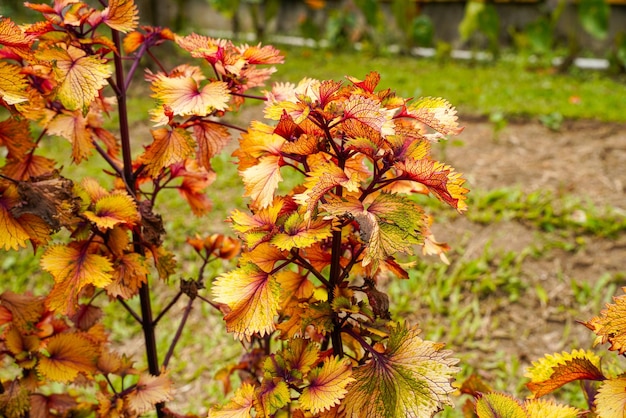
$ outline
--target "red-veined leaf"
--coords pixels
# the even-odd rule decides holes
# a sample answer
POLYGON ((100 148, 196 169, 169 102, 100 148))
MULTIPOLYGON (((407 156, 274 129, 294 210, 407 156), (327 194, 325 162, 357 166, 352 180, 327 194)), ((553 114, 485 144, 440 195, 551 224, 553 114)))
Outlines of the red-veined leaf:
POLYGON ((525 376, 532 380, 526 385, 536 399, 552 392, 567 383, 578 380, 604 380, 605 378, 600 369, 600 361, 599 357, 590 351, 579 350, 575 350, 570 353, 564 352, 560 354, 547 355, 533 364, 526 372, 525 376))
POLYGON ((211 158, 218 154, 231 139, 231 135, 229 131, 225 126, 214 123, 202 122, 193 126, 193 134, 198 146, 197 158, 200 164, 208 170, 211 170, 211 158))
POLYGON ((221 275, 215 282, 212 289, 216 302, 226 304, 231 309, 224 317, 229 332, 233 332, 239 339, 248 338, 258 333, 261 337, 275 329, 274 318, 278 313, 280 288, 275 278, 262 271, 252 264, 247 264, 230 272, 221 275))
POLYGON ((393 133, 393 124, 391 121, 392 114, 382 108, 380 102, 369 97, 365 97, 354 93, 347 101, 342 103, 345 119, 354 119, 363 124, 385 135, 393 133))
POLYGON ((346 386, 354 380, 351 372, 352 368, 349 360, 333 356, 325 360, 322 366, 314 369, 308 374, 309 385, 305 387, 299 399, 299 402, 303 409, 308 410, 313 414, 328 410, 339 403, 344 397, 347 392, 346 386))
POLYGON ((40 177, 53 171, 56 163, 54 160, 39 155, 29 154, 27 157, 21 160, 8 158, 6 164, 1 170, 4 175, 17 180, 26 181, 33 177, 40 177))
POLYGON ((123 224, 131 226, 137 223, 141 219, 134 200, 125 192, 121 191, 115 191, 96 201, 93 211, 89 210, 82 213, 99 228, 103 230, 110 229, 119 224, 123 224))
POLYGON ((111 283, 113 267, 111 262, 106 258, 98 254, 90 253, 87 244, 69 245, 71 246, 56 245, 49 247, 43 255, 40 262, 42 268, 53 275, 55 284, 46 301, 49 308, 54 311, 70 315, 75 311, 79 293, 86 285, 90 284, 102 288, 111 283))
POLYGON ((25 247, 27 240, 31 237, 17 219, 15 219, 11 213, 11 209, 16 203, 16 197, 14 192, 9 195, 9 189, 5 189, 0 197, 0 246, 6 250, 16 250, 21 247, 25 247))
POLYGON ((31 46, 36 38, 23 30, 15 23, 11 19, 0 17, 0 45, 7 47, 12 51, 22 57, 27 58, 31 55, 31 46))
POLYGON ((331 226, 331 221, 320 219, 312 220, 307 220, 300 214, 294 213, 286 220, 283 226, 283 232, 278 233, 273 236, 270 242, 283 251, 289 251, 295 248, 306 248, 317 242, 324 240, 332 235, 331 226))
POLYGON ((410 416, 418 418, 430 417, 445 405, 452 405, 448 395, 455 390, 450 383, 454 375, 461 370, 454 366, 459 360, 450 357, 451 351, 442 349, 444 344, 421 340, 418 329, 401 325, 391 331, 386 350, 382 353, 374 353, 371 360, 365 364, 353 369, 354 382, 348 387, 348 392, 343 402, 347 416, 369 416, 399 417, 410 416))
POLYGON ((266 378, 255 392, 256 397, 254 405, 259 415, 267 417, 273 416, 278 410, 288 404, 290 400, 290 390, 285 381, 281 379, 271 379, 266 378))
POLYGON ((178 76, 169 77, 163 74, 158 74, 155 79, 152 85, 152 90, 156 93, 152 96, 155 97, 160 105, 165 105, 169 107, 174 115, 187 116, 193 115, 200 116, 205 116, 215 110, 224 110, 228 107, 228 103, 230 99, 230 92, 228 86, 225 82, 215 81, 208 83, 201 87, 196 77, 189 76, 183 77, 178 76))
POLYGON ((129 253, 122 256, 115 260, 113 267, 114 267, 113 280, 110 284, 106 286, 106 291, 109 296, 113 298, 121 297, 126 300, 130 299, 137 294, 142 284, 146 283, 149 272, 144 259, 140 254, 134 253, 129 253))
POLYGON ((128 32, 134 29, 137 25, 139 20, 137 7, 134 2, 134 0, 109 0, 108 5, 102 12, 102 18, 104 23, 113 29, 123 32, 128 32))
POLYGON ((464 129, 458 126, 456 109, 443 98, 424 97, 412 103, 407 107, 406 112, 408 115, 427 125, 436 131, 443 135, 457 135, 464 129))
POLYGON ((125 398, 130 410, 138 414, 142 414, 154 409, 154 406, 158 403, 170 401, 173 397, 172 383, 167 373, 163 373, 157 376, 154 376, 143 372, 140 376, 135 388, 125 398))
POLYGON ((46 345, 47 356, 41 356, 37 368, 40 373, 49 379, 60 382, 69 382, 75 379, 79 373, 83 373, 88 374, 94 372, 98 353, 97 347, 93 344, 91 340, 82 334, 74 333, 63 333, 51 337, 46 345))
POLYGON ((154 177, 158 175, 162 169, 179 162, 192 155, 194 151, 194 142, 189 133, 183 129, 177 128, 171 130, 164 128, 160 128, 155 130, 150 130, 154 139, 153 143, 149 145, 144 153, 139 157, 140 161, 144 163, 150 176, 154 177))
POLYGON ((97 95, 99 90, 107 84, 107 80, 111 75, 111 70, 105 60, 93 56, 89 56, 82 50, 70 45, 65 47, 57 46, 39 52, 37 56, 40 60, 52 62, 56 79, 59 84, 57 91, 57 97, 68 110, 80 110, 86 112, 90 104, 97 95))
POLYGON ((285 260, 287 257, 285 252, 280 250, 275 246, 267 242, 263 242, 250 250, 243 253, 240 263, 243 264, 250 262, 254 264, 262 270, 268 273, 272 271, 277 261, 285 260))

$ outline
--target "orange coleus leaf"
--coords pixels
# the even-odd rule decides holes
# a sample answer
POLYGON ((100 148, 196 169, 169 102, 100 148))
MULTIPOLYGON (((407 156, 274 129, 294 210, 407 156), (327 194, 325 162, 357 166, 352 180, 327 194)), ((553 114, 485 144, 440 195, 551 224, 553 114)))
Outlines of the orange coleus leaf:
POLYGON ((253 263, 262 270, 268 273, 272 271, 277 261, 285 260, 287 257, 286 252, 282 251, 275 246, 267 242, 262 242, 251 250, 243 253, 241 261, 242 264, 249 262, 253 263))
POLYGON ((90 104, 97 95, 99 90, 107 84, 107 80, 111 75, 111 70, 104 59, 93 56, 89 56, 82 50, 70 45, 56 44, 57 46, 38 52, 37 58, 43 61, 52 62, 56 81, 58 82, 57 97, 68 110, 81 110, 85 113, 90 104))
POLYGON ((359 188, 360 184, 356 173, 352 173, 349 177, 344 170, 331 162, 318 157, 313 158, 309 158, 313 163, 311 166, 311 171, 307 173, 307 177, 304 184, 307 190, 293 197, 300 205, 305 205, 308 216, 313 212, 324 195, 333 189, 338 186, 344 187, 347 192, 356 192, 359 188))
POLYGON ((354 368, 352 377, 356 380, 348 387, 348 392, 343 402, 347 416, 429 417, 446 405, 452 405, 448 395, 455 390, 450 383, 454 375, 461 370, 454 366, 459 360, 450 357, 451 351, 442 349, 444 344, 421 340, 418 335, 421 330, 400 324, 397 328, 391 330, 390 337, 384 352, 373 353, 371 360, 364 365, 354 368))
POLYGON ((33 43, 35 38, 31 35, 27 33, 11 20, 12 19, 0 17, 0 44, 8 48, 22 57, 28 57, 31 53, 31 46, 33 43))
POLYGON ((348 120, 353 119, 375 130, 384 134, 393 134, 393 124, 391 120, 392 114, 381 106, 380 102, 371 98, 356 94, 354 94, 349 99, 342 103, 342 108, 344 112, 344 119, 348 120))
MULTIPOLYGON (((307 339, 301 338, 295 338, 276 356, 284 362, 284 367, 290 371, 298 371, 301 376, 307 375, 318 362, 320 353, 319 348, 316 344, 307 339)), ((319 373, 319 369, 316 374, 310 377, 315 380, 315 375, 319 373)))
POLYGON ((138 414, 142 414, 154 409, 155 404, 170 401, 173 397, 172 383, 167 373, 163 373, 158 376, 154 376, 143 372, 140 376, 136 386, 125 398, 130 410, 138 414))
POLYGON ((23 119, 16 119, 12 118, 0 122, 0 146, 6 147, 8 151, 8 157, 22 160, 28 157, 29 153, 33 148, 34 144, 30 134, 30 126, 27 120, 23 119))
POLYGON ((278 187, 278 185, 283 179, 281 175, 280 169, 284 162, 280 155, 267 155, 260 158, 257 164, 246 169, 240 173, 245 186, 245 191, 244 196, 249 196, 253 199, 253 203, 260 208, 264 208, 270 205, 273 200, 275 191, 278 187))
POLYGON ((3 381, 3 392, 0 396, 0 411, 2 411, 4 417, 10 418, 17 417, 27 417, 40 418, 33 416, 31 409, 30 394, 31 391, 24 380, 17 378, 11 381, 3 381))
POLYGON ((455 208, 460 212, 467 209, 466 198, 467 189, 461 186, 466 182, 460 173, 456 173, 452 167, 430 159, 424 159, 418 160, 410 159, 397 163, 397 168, 403 172, 400 178, 405 178, 422 184, 437 197, 444 202, 455 208))
POLYGON ((117 225, 122 224, 131 226, 137 223, 141 219, 134 200, 124 191, 115 191, 99 199, 95 203, 93 210, 88 210, 83 212, 84 216, 91 221, 102 230, 110 229, 117 225))
POLYGON ((308 410, 313 414, 328 410, 335 405, 337 405, 347 392, 346 386, 354 380, 351 373, 352 369, 349 359, 343 359, 333 356, 325 360, 322 366, 314 369, 308 374, 309 385, 305 387, 299 399, 299 403, 303 409, 308 410))
POLYGON ((162 169, 179 162, 192 155, 194 151, 194 142, 189 133, 183 129, 177 128, 171 130, 164 128, 160 128, 155 130, 150 130, 154 139, 153 143, 149 145, 144 153, 139 157, 141 162, 145 164, 149 175, 153 177, 157 176, 162 169))
POLYGON ((54 160, 39 155, 29 154, 27 157, 20 160, 16 159, 8 158, 6 164, 1 170, 5 176, 18 180, 26 181, 33 177, 39 177, 45 174, 53 171, 56 163, 54 160))
POLYGON ((21 73, 21 69, 18 66, 4 62, 0 62, 0 98, 10 105, 28 101, 29 97, 26 91, 28 84, 26 77, 21 73))
POLYGON ((95 366, 98 354, 98 349, 91 340, 83 334, 77 333, 62 333, 51 337, 48 341, 46 348, 47 354, 40 357, 37 369, 42 375, 51 380, 65 383, 73 380, 81 373, 89 374, 96 370, 95 366))
POLYGON ((68 413, 79 405, 77 401, 72 395, 62 393, 60 394, 52 394, 46 395, 39 393, 31 393, 30 396, 31 409, 30 414, 30 418, 43 418, 47 417, 48 411, 55 411, 60 414, 68 413), (42 415, 37 415, 40 411, 42 415))
POLYGON ((72 145, 72 158, 76 164, 89 157, 94 147, 92 140, 92 133, 87 124, 87 117, 86 119, 79 110, 72 112, 67 112, 59 113, 48 125, 48 133, 51 135, 58 135, 68 140, 72 145))
POLYGON ((624 411, 626 411, 626 377, 620 377, 618 378, 605 380, 600 386, 598 390, 598 393, 595 398, 595 410, 599 417, 606 418, 620 418, 624 416, 624 411))
POLYGON ((209 411, 208 418, 252 418, 251 412, 255 399, 255 387, 247 383, 243 383, 238 389, 231 400, 227 404, 220 408, 213 408, 209 411))
POLYGON ((575 350, 570 353, 564 352, 560 354, 547 355, 543 358, 535 362, 526 372, 525 376, 532 380, 526 385, 536 399, 552 392, 567 383, 578 380, 604 380, 605 378, 600 369, 600 361, 599 357, 590 351, 579 350, 575 350))
POLYGON ((314 284, 304 275, 293 271, 283 270, 275 274, 281 289, 281 299, 283 302, 283 307, 285 307, 293 301, 306 300, 312 296, 315 290, 314 284))
POLYGON ((193 126, 193 135, 198 145, 197 159, 202 166, 208 170, 211 170, 211 159, 220 152, 231 139, 231 135, 229 131, 225 126, 214 123, 206 122, 201 122, 193 126))
POLYGON ((216 110, 224 110, 228 107, 228 103, 230 99, 230 92, 227 83, 220 81, 216 81, 208 82, 201 87, 199 77, 196 75, 179 76, 175 75, 170 77, 164 74, 157 74, 152 84, 151 88, 155 93, 152 97, 156 98, 160 106, 168 106, 174 115, 187 116, 205 116, 216 110))
POLYGON ((8 312, 10 312, 12 325, 21 330, 25 330, 34 323, 39 321, 44 311, 43 298, 27 294, 17 294, 10 291, 5 291, 0 296, 0 307, 6 308, 8 312))
POLYGON ((254 46, 244 45, 237 48, 237 49, 247 61, 250 64, 272 64, 283 63, 284 57, 280 55, 280 51, 271 45, 261 46, 260 43, 254 46))
POLYGON ((529 418, 525 410, 518 400, 509 395, 495 392, 484 394, 476 401, 476 413, 479 418, 529 418))
POLYGON ((216 173, 212 171, 208 171, 204 166, 199 166, 197 160, 188 160, 184 163, 179 163, 172 167, 172 177, 182 177, 183 181, 177 188, 182 197, 188 202, 193 212, 197 216, 202 216, 211 210, 212 206, 211 201, 207 195, 206 190, 210 184, 212 184, 216 177, 216 173))
POLYGON ((89 251, 89 245, 84 243, 76 243, 68 246, 56 245, 49 247, 43 255, 40 262, 42 268, 53 275, 55 284, 46 301, 49 308, 54 311, 70 315, 75 311, 79 294, 84 287, 90 284, 102 288, 106 286, 112 281, 113 264, 107 258, 89 251))
POLYGON ((139 18, 138 15, 138 10, 133 0, 109 0, 108 5, 102 12, 102 18, 104 23, 110 27, 121 32, 128 32, 132 30, 137 26, 139 18))
POLYGON ((611 343, 609 350, 618 351, 620 355, 626 353, 626 295, 613 297, 613 304, 606 304, 606 309, 602 310, 599 316, 595 317, 583 324, 594 332, 597 336, 595 344, 602 343, 611 343))
POLYGON ((129 54, 133 52, 139 48, 143 44, 145 40, 145 35, 141 32, 137 31, 133 31, 125 36, 123 42, 123 48, 126 53, 129 54))
POLYGON ((246 264, 230 272, 221 275, 215 282, 212 289, 216 302, 228 305, 230 310, 224 317, 228 331, 234 333, 239 339, 248 338, 257 333, 262 337, 275 329, 274 318, 278 313, 280 291, 280 287, 274 277, 259 269, 254 264, 246 264))
POLYGON ((116 259, 113 265, 114 269, 113 276, 113 280, 110 284, 106 286, 106 291, 109 296, 113 298, 121 297, 126 300, 130 299, 137 294, 142 284, 147 282, 147 278, 149 273, 144 257, 136 253, 128 253, 116 259))

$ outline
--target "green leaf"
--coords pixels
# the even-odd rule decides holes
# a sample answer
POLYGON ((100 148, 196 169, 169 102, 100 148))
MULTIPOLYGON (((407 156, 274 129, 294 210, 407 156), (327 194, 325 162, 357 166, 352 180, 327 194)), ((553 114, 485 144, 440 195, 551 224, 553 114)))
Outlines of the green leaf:
POLYGON ((386 350, 382 353, 373 352, 372 359, 367 363, 353 370, 354 383, 348 387, 348 393, 343 402, 347 416, 355 416, 389 418, 404 417, 429 418, 436 412, 441 410, 444 405, 452 405, 448 395, 455 390, 450 384, 453 376, 461 370, 454 366, 459 360, 449 357, 452 351, 442 350, 443 344, 422 340, 418 335, 420 331, 416 328, 410 328, 402 325, 392 331, 386 350))
POLYGON ((609 25, 610 5, 604 0, 581 0, 579 6, 578 12, 581 23, 586 32, 598 39, 605 39, 608 34, 609 25))

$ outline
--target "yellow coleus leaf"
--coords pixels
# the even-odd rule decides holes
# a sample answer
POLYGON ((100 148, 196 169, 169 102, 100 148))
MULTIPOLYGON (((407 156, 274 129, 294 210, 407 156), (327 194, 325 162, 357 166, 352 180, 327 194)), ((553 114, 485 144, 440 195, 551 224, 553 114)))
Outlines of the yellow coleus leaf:
POLYGON ((15 197, 8 196, 6 188, 0 196, 0 248, 7 250, 11 249, 16 250, 21 247, 25 247, 27 241, 30 237, 25 228, 21 225, 19 221, 14 218, 10 211, 16 202, 15 197))
POLYGON ((476 401, 476 413, 479 418, 529 418, 525 410, 519 402, 519 401, 509 395, 492 391, 491 393, 484 394, 476 401))
POLYGON ((252 264, 246 264, 230 272, 221 275, 215 282, 212 289, 216 302, 226 304, 230 310, 224 317, 228 331, 234 333, 237 338, 249 338, 256 333, 262 337, 275 329, 274 317, 278 314, 280 288, 275 278, 252 264))
POLYGON ((269 206, 272 202, 274 197, 274 193, 277 188, 279 183, 283 180, 280 171, 283 161, 281 155, 267 155, 260 158, 258 164, 250 167, 240 172, 242 178, 245 186, 245 191, 244 196, 250 196, 257 207, 262 208, 269 206))
POLYGON ((212 81, 201 86, 197 76, 168 76, 161 73, 156 75, 151 87, 155 93, 152 97, 156 98, 160 106, 168 106, 174 115, 187 116, 193 115, 198 116, 205 116, 216 110, 224 110, 228 107, 228 103, 230 99, 230 92, 227 83, 220 81, 212 81))
POLYGON ((133 225, 139 221, 140 217, 134 200, 124 191, 115 191, 96 201, 93 210, 84 211, 83 214, 86 217, 102 230, 110 229, 119 224, 133 225))
POLYGON ((134 29, 137 25, 139 20, 137 7, 133 0, 109 0, 108 5, 102 12, 102 18, 104 23, 113 29, 126 33, 134 29))
POLYGON ((581 416, 582 411, 576 408, 565 405, 555 403, 553 400, 538 399, 526 400, 523 405, 526 410, 528 418, 576 418, 581 416))
POLYGON ((37 369, 42 375, 51 380, 65 383, 73 380, 81 373, 88 374, 94 372, 98 354, 98 349, 89 338, 82 334, 74 333, 62 333, 54 336, 50 338, 46 347, 47 355, 40 357, 37 369))
POLYGON ((48 308, 56 312, 70 315, 75 311, 79 294, 84 287, 90 284, 102 288, 111 283, 113 267, 111 262, 105 257, 89 252, 89 245, 85 244, 70 245, 69 246, 55 245, 48 248, 41 258, 40 264, 42 268, 52 274, 56 283, 46 300, 48 308))
POLYGON ((65 46, 57 44, 58 46, 38 52, 37 56, 40 60, 52 62, 56 81, 58 82, 57 97, 68 110, 81 110, 85 113, 93 100, 98 94, 99 90, 107 84, 107 79, 112 75, 111 70, 105 60, 93 56, 89 56, 82 50, 71 45, 65 46))
POLYGON ((272 271, 276 262, 287 258, 287 253, 284 252, 267 242, 262 242, 251 250, 243 253, 240 261, 241 265, 249 262, 253 263, 262 270, 268 273, 272 271))
POLYGON ((577 380, 604 380, 605 378, 600 369, 600 358, 591 351, 578 350, 574 350, 570 353, 564 352, 560 354, 547 355, 543 358, 533 363, 531 367, 527 369, 525 376, 532 380, 526 385, 536 399, 537 398, 552 392, 567 383, 577 380))
POLYGON ((149 175, 153 177, 157 176, 163 168, 182 161, 193 154, 194 150, 194 142, 188 132, 182 129, 178 128, 171 130, 164 128, 160 128, 155 130, 150 130, 154 139, 153 143, 149 145, 144 153, 139 157, 141 162, 145 164, 149 175))
POLYGON ((299 399, 299 402, 303 410, 309 410, 313 414, 328 410, 335 405, 339 404, 347 392, 346 386, 354 380, 351 372, 352 368, 349 359, 343 359, 333 356, 324 361, 323 365, 312 370, 307 377, 310 383, 303 391, 299 399))
POLYGON ((227 404, 220 408, 211 408, 208 414, 208 418, 251 418, 251 412, 255 398, 255 388, 248 383, 243 383, 235 393, 232 399, 227 404))
POLYGON ((28 94, 26 91, 28 84, 26 77, 21 72, 21 68, 15 65, 4 62, 0 62, 0 98, 4 100, 7 104, 11 105, 28 101, 28 94))
POLYGON ((409 416, 420 418, 429 418, 445 405, 452 405, 448 395, 455 390, 450 383, 454 375, 461 370, 454 366, 459 360, 450 357, 451 351, 442 349, 444 344, 422 340, 418 335, 420 330, 415 327, 400 325, 391 331, 385 352, 373 352, 371 361, 353 369, 354 382, 348 387, 348 393, 342 402, 347 416, 351 417, 360 416, 400 417, 409 416))
POLYGON ((268 379, 266 378, 255 392, 256 397, 254 405, 260 416, 270 417, 274 415, 274 413, 289 403, 290 399, 290 390, 286 382, 281 379, 268 379))
POLYGON ((595 398, 595 411, 600 418, 623 418, 626 410, 626 380, 625 376, 620 378, 604 380, 598 389, 598 393, 595 398))
POLYGON ((306 248, 316 243, 332 236, 331 225, 331 221, 328 220, 318 219, 312 221, 304 219, 304 216, 298 213, 294 213, 286 220, 283 226, 283 231, 273 236, 270 242, 281 250, 285 251, 289 251, 295 248, 306 248))
POLYGON ((138 414, 142 414, 151 411, 157 403, 170 401, 173 397, 172 383, 167 373, 163 373, 157 376, 146 373, 142 373, 134 389, 130 393, 126 395, 125 399, 130 410, 138 414))
POLYGON ((298 371, 301 376, 307 375, 311 371, 313 366, 318 363, 319 355, 319 347, 315 344, 304 338, 293 338, 278 356, 278 358, 284 361, 286 369, 292 371, 298 371))
POLYGON ((418 100, 412 103, 407 107, 406 112, 410 116, 427 125, 442 135, 457 135, 464 129, 458 126, 456 109, 446 100, 441 98, 425 97, 418 100))
POLYGON ((602 310, 599 316, 593 318, 584 324, 598 336, 595 343, 610 343, 609 350, 618 351, 620 355, 626 353, 626 294, 612 298, 614 303, 606 305, 606 309, 602 310))
POLYGON ((6 48, 24 58, 29 58, 31 55, 31 47, 34 42, 35 38, 32 34, 27 33, 19 26, 9 18, 4 18, 0 16, 0 45, 2 45, 6 48))

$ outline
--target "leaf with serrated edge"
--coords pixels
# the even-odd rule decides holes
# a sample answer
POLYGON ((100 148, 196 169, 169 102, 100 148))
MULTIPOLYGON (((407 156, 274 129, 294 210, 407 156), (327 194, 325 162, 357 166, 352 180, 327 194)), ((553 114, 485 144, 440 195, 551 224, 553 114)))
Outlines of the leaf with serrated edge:
POLYGON ((605 380, 600 386, 598 390, 598 393, 595 398, 595 410, 599 417, 604 418, 623 418, 626 410, 626 380, 625 376, 620 378, 605 380))
POLYGON ((543 358, 537 361, 526 371, 525 376, 532 380, 526 385, 536 399, 540 397, 552 392, 567 383, 577 380, 604 380, 605 377, 599 369, 600 361, 599 357, 590 351, 579 350, 575 350, 570 353, 564 352, 560 354, 547 355, 543 358))
POLYGON ((407 109, 408 114, 443 135, 457 135, 464 129, 458 126, 456 109, 444 99, 440 98, 424 97, 410 104, 407 109))
POLYGON ((97 287, 104 287, 111 283, 113 267, 110 261, 101 255, 89 253, 87 243, 80 246, 69 246, 57 245, 49 247, 43 255, 40 262, 41 268, 53 274, 55 285, 49 294, 46 301, 49 308, 54 311, 71 315, 75 310, 79 293, 86 285, 91 284, 97 287))
POLYGON ((281 408, 288 404, 290 397, 290 393, 289 388, 284 380, 268 379, 266 378, 261 385, 256 391, 255 409, 257 409, 259 415, 267 417, 273 416, 273 414, 281 408))
POLYGON ((166 105, 171 109, 174 115, 187 116, 193 115, 200 116, 205 116, 214 110, 226 110, 230 97, 230 92, 226 83, 219 81, 210 82, 201 87, 197 78, 192 76, 180 77, 175 76, 169 77, 164 74, 158 74, 155 79, 152 85, 152 90, 156 93, 152 96, 155 97, 160 105, 166 105))
POLYGON ((332 235, 331 226, 331 221, 319 219, 313 221, 305 220, 301 214, 294 213, 285 222, 284 226, 284 231, 273 236, 270 242, 281 250, 289 251, 295 248, 306 248, 331 236, 332 235))
POLYGON ((127 194, 121 191, 116 191, 98 200, 93 211, 86 211, 82 214, 86 217, 102 230, 110 229, 119 224, 133 225, 139 221, 140 217, 134 200, 127 194))
POLYGON ((25 92, 28 85, 26 77, 20 72, 20 67, 4 62, 0 62, 0 96, 7 104, 11 105, 28 101, 28 94, 25 92))
POLYGON ((455 390, 451 385, 452 377, 461 370, 454 366, 459 360, 450 357, 451 351, 442 349, 444 344, 422 340, 418 335, 420 331, 416 326, 411 328, 404 325, 392 330, 384 353, 373 353, 372 359, 368 363, 353 369, 354 382, 348 387, 348 393, 342 402, 348 417, 402 417, 429 418, 445 405, 452 405, 448 395, 455 390))
POLYGON ((243 383, 239 389, 235 393, 232 399, 225 405, 221 408, 213 408, 209 411, 208 418, 251 418, 251 411, 255 398, 254 387, 247 383, 243 383))
POLYGON ((102 12, 102 16, 104 23, 113 29, 126 33, 132 30, 137 26, 139 18, 138 15, 138 10, 133 0, 109 0, 108 5, 102 12))
POLYGON ((142 414, 154 409, 155 404, 170 401, 173 397, 172 383, 167 373, 163 373, 158 376, 154 376, 143 372, 140 376, 135 388, 125 398, 131 410, 138 414, 142 414))
POLYGON ((526 410, 528 418, 576 418, 581 416, 582 411, 576 408, 565 405, 555 403, 553 400, 538 399, 526 400, 523 405, 526 410))
POLYGON ((14 326, 25 331, 33 322, 38 322, 44 310, 43 298, 25 294, 17 294, 10 291, 6 291, 0 294, 0 306, 5 307, 11 314, 11 320, 14 326))
POLYGON ((48 134, 61 136, 69 141, 72 145, 72 158, 75 163, 79 163, 84 159, 88 158, 94 148, 92 141, 92 131, 87 128, 87 120, 80 111, 66 112, 58 114, 48 125, 48 134))
POLYGON ((346 386, 354 380, 351 375, 351 365, 348 359, 342 359, 338 357, 331 357, 324 361, 322 366, 314 369, 309 373, 307 377, 310 383, 303 391, 299 399, 300 404, 303 409, 311 411, 314 414, 325 411, 338 404, 347 392, 346 386))
POLYGON ((54 62, 54 69, 55 77, 59 84, 57 91, 57 97, 68 110, 81 110, 85 112, 90 104, 97 95, 99 90, 107 84, 107 80, 111 75, 111 70, 105 61, 95 56, 89 56, 83 51, 73 46, 64 46, 60 45, 46 50, 38 54, 38 58, 44 61, 54 62))
POLYGON ((182 161, 194 153, 194 143, 189 132, 179 128, 171 130, 164 128, 160 128, 151 131, 154 140, 140 157, 140 161, 145 164, 149 174, 154 177, 158 175, 162 169, 169 166, 182 161))
POLYGON ((233 332, 239 339, 248 338, 257 333, 262 337, 275 329, 274 318, 278 313, 280 288, 275 278, 262 271, 252 264, 248 264, 222 275, 215 282, 212 289, 216 302, 226 304, 231 309, 224 317, 229 332, 233 332))
POLYGON ((598 337, 597 341, 599 341, 603 344, 608 342, 611 344, 608 350, 618 351, 620 355, 626 353, 626 295, 613 297, 613 304, 606 304, 606 309, 602 310, 599 316, 593 318, 584 324, 595 333, 598 337))
POLYGON ((281 155, 267 155, 260 158, 257 164, 246 169, 240 173, 245 186, 245 192, 244 196, 250 196, 259 208, 264 208, 270 205, 274 197, 274 193, 280 183, 283 179, 281 175, 280 168, 283 163, 281 155))
POLYGON ((506 394, 495 392, 484 394, 476 401, 476 413, 479 418, 529 418, 525 410, 519 402, 519 401, 506 394))
POLYGON ((98 353, 98 349, 88 337, 81 334, 73 333, 57 334, 50 338, 46 347, 47 356, 41 356, 38 365, 38 371, 43 375, 49 379, 60 382, 68 382, 74 380, 80 372, 85 373, 89 373, 94 372, 98 353))
POLYGON ((19 221, 14 218, 10 212, 10 209, 12 205, 9 198, 4 194, 0 196, 0 248, 7 250, 11 249, 16 250, 20 247, 25 247, 27 241, 30 237, 26 230, 22 226, 19 221))

